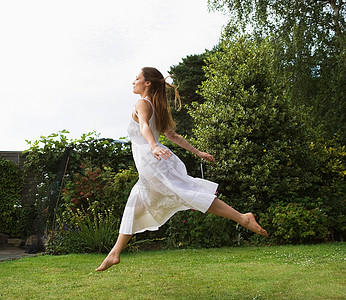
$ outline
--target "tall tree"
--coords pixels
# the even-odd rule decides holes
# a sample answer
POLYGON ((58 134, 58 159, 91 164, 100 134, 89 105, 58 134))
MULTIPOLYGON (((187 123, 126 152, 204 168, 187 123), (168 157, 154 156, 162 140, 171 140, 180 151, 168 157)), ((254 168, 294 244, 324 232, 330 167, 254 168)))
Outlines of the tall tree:
POLYGON ((211 179, 220 183, 220 192, 229 199, 233 205, 242 210, 263 211, 273 202, 282 201, 290 201, 294 197, 314 194, 314 190, 319 181, 317 157, 311 147, 314 133, 310 130, 304 113, 291 105, 287 92, 287 83, 284 77, 277 76, 277 68, 275 64, 276 54, 271 41, 267 40, 260 42, 242 37, 237 40, 224 40, 221 46, 221 50, 209 57, 206 72, 207 80, 202 84, 201 93, 207 100, 202 104, 195 104, 191 113, 195 121, 195 130, 196 142, 200 148, 215 155, 217 163, 208 169, 207 176, 211 179))
POLYGON ((258 32, 262 30, 270 31, 286 35, 293 32, 294 27, 298 25, 312 25, 312 27, 308 28, 311 34, 321 33, 325 36, 343 36, 345 32, 345 1, 339 0, 317 0, 313 1, 309 0, 296 1, 286 0, 208 0, 208 5, 211 10, 220 10, 230 13, 232 17, 229 22, 230 25, 240 24, 243 29, 251 25, 253 30, 258 32))
POLYGON ((208 0, 209 6, 211 10, 222 10, 230 14, 230 20, 224 34, 232 36, 235 31, 250 32, 257 38, 261 38, 271 35, 277 39, 277 61, 281 64, 282 70, 291 84, 290 97, 298 105, 305 105, 311 108, 316 124, 322 122, 328 135, 335 134, 339 136, 343 144, 346 142, 346 119, 345 115, 346 107, 346 50, 345 31, 346 27, 345 14, 345 1, 339 0, 319 0, 315 1, 307 0, 298 1, 282 0, 208 0))
POLYGON ((177 125, 177 131, 180 134, 190 136, 192 135, 193 120, 187 112, 189 107, 192 102, 202 103, 205 99, 197 93, 198 88, 201 84, 206 78, 204 73, 203 68, 206 65, 205 60, 207 56, 207 52, 201 54, 189 55, 183 59, 178 65, 171 66, 169 73, 174 76, 174 84, 179 85, 179 93, 181 97, 183 108, 177 112, 172 106, 172 113, 177 125))

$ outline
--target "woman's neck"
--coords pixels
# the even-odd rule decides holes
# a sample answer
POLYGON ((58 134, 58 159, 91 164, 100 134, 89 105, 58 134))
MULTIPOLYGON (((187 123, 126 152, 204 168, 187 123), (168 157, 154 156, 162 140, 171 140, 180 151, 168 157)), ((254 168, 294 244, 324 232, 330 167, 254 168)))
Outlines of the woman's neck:
POLYGON ((142 99, 143 98, 146 98, 150 100, 152 98, 146 93, 140 95, 142 99))

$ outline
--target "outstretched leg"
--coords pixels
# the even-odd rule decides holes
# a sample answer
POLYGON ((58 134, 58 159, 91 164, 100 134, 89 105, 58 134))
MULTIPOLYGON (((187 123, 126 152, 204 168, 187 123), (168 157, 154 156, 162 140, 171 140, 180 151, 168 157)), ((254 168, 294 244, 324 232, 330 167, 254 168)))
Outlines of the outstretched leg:
POLYGON ((118 238, 116 243, 103 262, 96 270, 97 271, 104 271, 114 265, 120 263, 120 255, 122 251, 125 247, 133 235, 129 235, 119 234, 118 238))
POLYGON ((260 235, 268 237, 268 233, 263 229, 260 226, 256 221, 252 213, 248 213, 244 214, 240 213, 236 210, 231 207, 221 200, 217 198, 215 198, 215 199, 209 208, 207 212, 223 217, 230 219, 238 223, 244 227, 260 235))

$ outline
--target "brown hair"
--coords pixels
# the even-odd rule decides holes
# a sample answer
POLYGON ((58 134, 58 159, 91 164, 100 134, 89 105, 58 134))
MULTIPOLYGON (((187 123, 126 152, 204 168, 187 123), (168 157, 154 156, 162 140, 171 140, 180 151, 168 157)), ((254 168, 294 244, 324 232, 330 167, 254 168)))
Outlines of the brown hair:
POLYGON ((151 82, 151 86, 149 92, 152 103, 154 107, 156 119, 156 126, 158 131, 162 133, 169 129, 175 129, 175 123, 172 117, 170 106, 167 96, 166 92, 166 88, 173 88, 175 92, 175 109, 179 103, 178 110, 181 108, 181 102, 177 87, 166 82, 166 79, 171 76, 164 78, 162 74, 155 68, 145 67, 141 69, 145 81, 151 82))

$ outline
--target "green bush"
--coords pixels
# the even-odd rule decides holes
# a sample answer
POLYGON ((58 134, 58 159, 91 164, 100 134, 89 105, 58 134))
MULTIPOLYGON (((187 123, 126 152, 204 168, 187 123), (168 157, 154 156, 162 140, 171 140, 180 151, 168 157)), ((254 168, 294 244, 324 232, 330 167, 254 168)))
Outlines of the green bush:
POLYGON ((323 200, 323 206, 328 216, 328 226, 330 233, 330 240, 343 240, 346 235, 346 186, 345 182, 346 174, 346 150, 345 146, 341 146, 332 140, 322 145, 322 154, 320 155, 321 163, 320 167, 322 179, 322 184, 321 189, 323 200))
MULTIPOLYGON (((179 146, 170 141, 166 136, 162 135, 161 135, 159 139, 160 142, 167 147, 182 160, 186 167, 188 174, 193 177, 201 177, 201 164, 202 160, 198 157, 190 152, 179 146)), ((183 137, 189 141, 190 141, 189 137, 185 136, 183 137)), ((206 168, 205 164, 203 164, 204 166, 202 167, 206 168)))
MULTIPOLYGON (((192 247, 203 248, 220 247, 234 245, 242 245, 249 237, 254 235, 253 233, 234 222, 228 219, 207 213, 204 214, 198 211, 192 209, 176 213, 169 221, 166 231, 168 245, 171 246, 181 248, 192 247)), ((225 202, 229 202, 223 195, 218 193, 217 197, 225 202)))
POLYGON ((21 238, 25 235, 25 225, 23 221, 26 211, 21 199, 21 193, 23 186, 23 177, 20 171, 18 166, 7 160, 0 159, 0 233, 5 233, 12 237, 16 237, 21 238))
POLYGON ((327 216, 321 209, 317 208, 309 209, 305 207, 300 203, 291 203, 287 204, 274 204, 270 206, 267 213, 261 214, 260 223, 269 232, 271 241, 280 244, 292 244, 307 243, 322 242, 326 241, 328 233, 327 216))
POLYGON ((89 203, 87 208, 82 207, 75 210, 68 208, 63 212, 61 218, 57 219, 58 227, 49 241, 48 252, 55 254, 63 254, 73 252, 86 252, 101 253, 110 251, 115 243, 118 231, 118 226, 119 220, 114 214, 114 206, 104 210, 100 209, 100 203, 96 201, 89 203))
POLYGON ((115 198, 110 200, 113 205, 116 205, 116 208, 119 213, 119 216, 122 216, 124 209, 133 186, 137 182, 138 178, 138 174, 137 170, 133 167, 128 168, 130 169, 121 170, 114 176, 113 183, 115 198))
POLYGON ((87 209, 89 202, 99 201, 103 207, 107 206, 105 202, 109 202, 116 196, 112 188, 113 184, 114 173, 111 169, 106 167, 102 168, 93 166, 88 162, 86 163, 82 163, 79 171, 74 172, 67 178, 63 188, 62 199, 64 204, 74 209, 83 207, 87 209))
POLYGON ((78 172, 72 173, 63 191, 62 204, 58 213, 55 232, 50 235, 48 251, 57 254, 73 252, 108 252, 113 246, 118 235, 118 231, 124 209, 130 192, 134 184, 138 178, 137 172, 132 168, 125 170, 121 170, 116 174, 108 168, 93 167, 89 164, 83 164, 78 172))
POLYGON ((168 246, 187 248, 185 247, 201 247, 205 248, 226 246, 231 245, 232 241, 231 239, 232 231, 235 232, 235 224, 228 220, 211 214, 204 214, 198 211, 192 210, 186 210, 188 211, 179 212, 169 220, 169 225, 167 229, 168 246))
MULTIPOLYGON (((94 132, 83 134, 80 139, 69 139, 67 135, 69 131, 63 130, 58 133, 54 133, 47 136, 42 136, 36 141, 28 141, 29 148, 25 153, 26 157, 25 166, 25 172, 32 180, 31 184, 32 188, 26 197, 26 201, 30 204, 30 221, 27 225, 32 233, 42 235, 46 226, 51 227, 54 219, 55 209, 58 201, 57 212, 61 210, 62 201, 58 197, 63 178, 64 172, 66 171, 65 175, 66 183, 73 181, 73 174, 80 172, 80 167, 82 163, 89 164, 90 168, 96 168, 103 169, 105 165, 111 171, 106 174, 107 176, 111 172, 115 173, 122 169, 127 168, 133 164, 130 145, 109 139, 100 139, 98 134, 94 132)), ((80 203, 76 205, 84 204, 88 195, 79 195, 80 203)), ((100 187, 104 182, 103 174, 98 180, 103 181, 94 183, 100 187)), ((83 182, 82 189, 86 189, 88 183, 91 188, 91 182, 87 183, 83 182)), ((94 192, 89 189, 90 194, 94 192)), ((100 192, 96 195, 102 196, 100 192)), ((92 175, 88 175, 90 180, 92 175)))
POLYGON ((50 179, 54 179, 61 169, 63 170, 65 166, 64 161, 64 157, 69 156, 68 173, 80 170, 79 169, 82 162, 89 162, 94 166, 102 167, 106 165, 116 172, 122 169, 128 168, 129 165, 133 164, 130 146, 128 143, 120 143, 111 139, 105 139, 99 138, 99 134, 95 132, 91 132, 84 134, 78 139, 69 139, 67 130, 62 130, 57 133, 53 133, 47 136, 41 136, 37 141, 27 141, 29 149, 25 151, 26 155, 25 167, 36 175, 40 177, 44 176, 50 179))
POLYGON ((257 212, 264 211, 274 201, 314 192, 320 181, 317 171, 318 157, 314 155, 314 150, 311 146, 311 141, 314 137, 314 132, 309 126, 308 118, 303 110, 299 110, 291 104, 285 80, 281 78, 275 65, 275 53, 271 40, 255 41, 245 37, 240 37, 235 40, 226 40, 222 42, 220 49, 209 57, 206 72, 207 80, 202 84, 201 93, 207 100, 202 104, 195 104, 190 112, 195 122, 194 132, 197 146, 203 150, 212 153, 218 161, 210 167, 206 175, 212 180, 220 183, 220 190, 239 210, 257 212))

